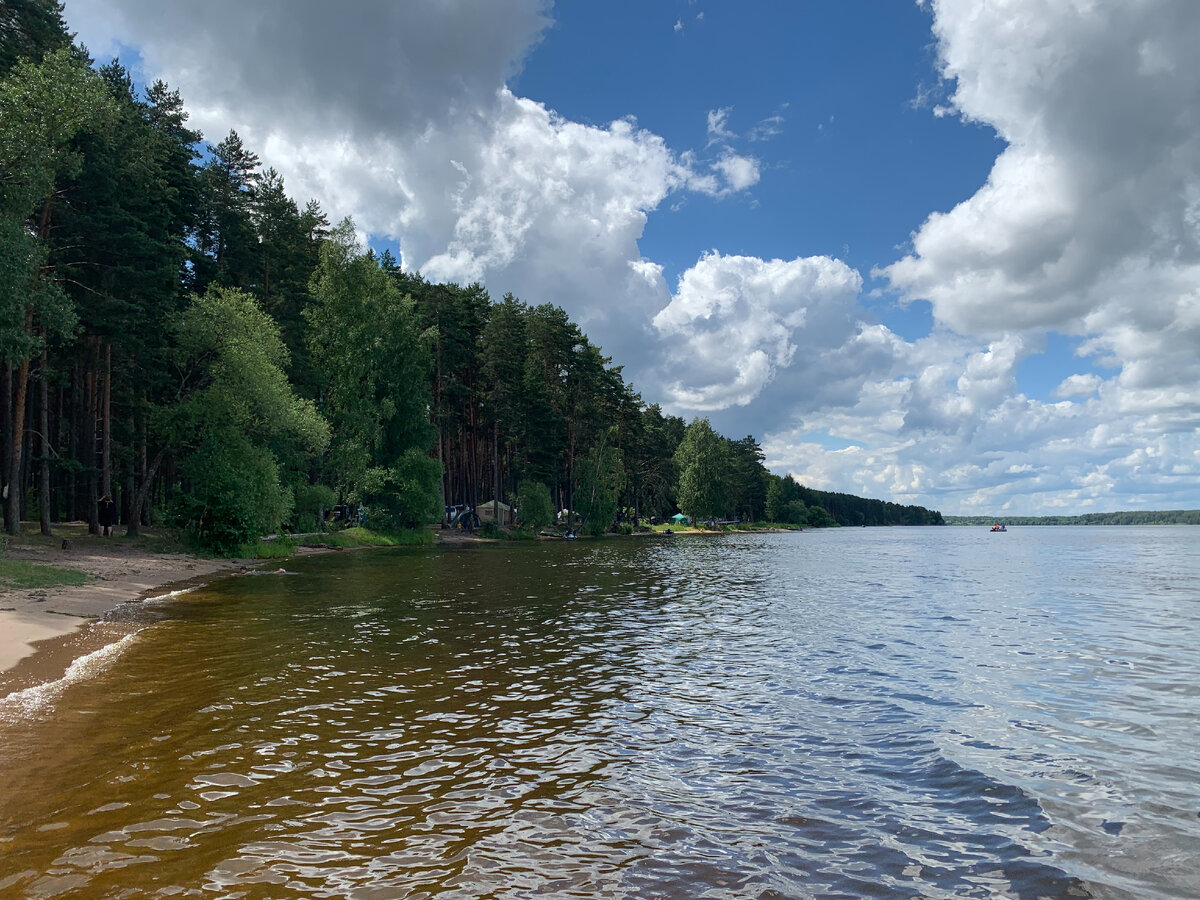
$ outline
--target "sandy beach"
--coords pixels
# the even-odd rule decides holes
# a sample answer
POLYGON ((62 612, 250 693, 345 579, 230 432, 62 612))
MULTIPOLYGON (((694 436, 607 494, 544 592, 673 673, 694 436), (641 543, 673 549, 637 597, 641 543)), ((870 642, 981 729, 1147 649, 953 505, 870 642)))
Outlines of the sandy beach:
POLYGON ((37 651, 36 643, 69 635, 91 620, 98 619, 116 606, 161 591, 167 586, 233 570, 244 564, 255 567, 267 564, 263 560, 207 559, 184 554, 152 552, 139 543, 119 537, 102 538, 64 529, 53 543, 47 539, 30 540, 18 539, 4 552, 4 559, 73 569, 84 572, 90 579, 83 585, 25 589, 0 588, 0 672, 6 672, 37 651), (68 547, 62 547, 62 538, 68 540, 68 547))

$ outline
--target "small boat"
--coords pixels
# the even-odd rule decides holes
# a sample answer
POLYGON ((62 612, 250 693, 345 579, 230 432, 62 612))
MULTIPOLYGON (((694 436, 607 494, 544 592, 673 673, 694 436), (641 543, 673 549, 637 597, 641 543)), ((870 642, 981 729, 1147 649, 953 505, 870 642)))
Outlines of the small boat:
POLYGON ((990 530, 992 532, 1006 532, 1007 530, 1005 525, 1001 523, 997 523, 992 526, 990 530))

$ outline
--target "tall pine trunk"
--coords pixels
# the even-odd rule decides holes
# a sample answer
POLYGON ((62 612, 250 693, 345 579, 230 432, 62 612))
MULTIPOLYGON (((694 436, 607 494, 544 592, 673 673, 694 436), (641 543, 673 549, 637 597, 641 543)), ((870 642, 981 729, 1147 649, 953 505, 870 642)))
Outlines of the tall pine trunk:
MULTIPOLYGON (((89 464, 87 468, 87 502, 88 534, 99 534, 98 508, 99 490, 98 442, 97 429, 99 414, 99 403, 97 381, 95 366, 91 365, 84 375, 86 411, 85 420, 86 424, 85 441, 83 451, 89 464)), ((98 360, 98 348, 93 340, 92 345, 92 364, 98 360)))
POLYGON ((101 411, 101 496, 112 497, 112 480, 111 423, 111 384, 112 378, 111 355, 111 343, 106 342, 104 346, 103 370, 101 374, 102 382, 101 411))
POLYGON ((51 512, 52 507, 51 494, 50 456, 52 449, 49 439, 49 387, 48 356, 47 351, 43 348, 40 361, 39 431, 40 445, 39 509, 40 515, 40 530, 42 535, 52 535, 51 512))
POLYGON ((4 411, 3 430, 0 452, 0 480, 3 484, 4 528, 10 535, 15 533, 8 496, 12 489, 10 482, 12 442, 13 436, 13 406, 12 401, 13 379, 13 367, 9 364, 4 364, 0 379, 0 392, 4 393, 0 407, 4 411))
POLYGON ((500 481, 499 454, 498 450, 499 440, 498 423, 494 423, 493 432, 493 521, 497 526, 500 525, 498 503, 499 505, 500 481))
MULTIPOLYGON (((15 395, 13 399, 11 420, 12 428, 9 462, 7 502, 5 508, 6 530, 11 535, 20 534, 21 524, 22 463, 25 432, 25 422, 30 362, 29 357, 19 360, 16 370, 15 395)), ((27 307, 25 315, 25 333, 31 335, 33 326, 33 307, 27 307)))

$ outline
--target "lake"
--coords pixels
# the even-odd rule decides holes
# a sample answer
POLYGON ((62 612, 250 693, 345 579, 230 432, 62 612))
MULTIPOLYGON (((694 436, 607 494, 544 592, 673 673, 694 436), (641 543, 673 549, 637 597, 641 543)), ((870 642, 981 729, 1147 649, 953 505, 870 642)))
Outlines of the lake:
POLYGON ((783 534, 662 537, 340 553, 288 562, 291 575, 231 577, 178 596, 126 607, 86 638, 113 642, 76 664, 62 681, 0 700, 0 897, 440 898, 1195 897, 1200 891, 1200 528, 1041 528, 989 534, 985 528, 849 529, 783 534))

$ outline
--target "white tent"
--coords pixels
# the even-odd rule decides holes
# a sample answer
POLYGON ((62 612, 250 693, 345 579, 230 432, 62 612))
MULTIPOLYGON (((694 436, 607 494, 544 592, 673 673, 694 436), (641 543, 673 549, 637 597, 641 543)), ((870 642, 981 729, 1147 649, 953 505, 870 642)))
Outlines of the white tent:
POLYGON ((514 523, 515 510, 510 506, 502 502, 495 503, 496 509, 494 509, 493 501, 483 501, 476 508, 476 512, 481 522, 497 521, 502 525, 514 523))

